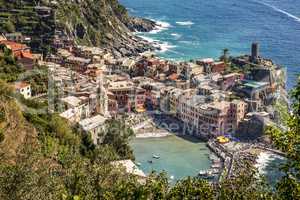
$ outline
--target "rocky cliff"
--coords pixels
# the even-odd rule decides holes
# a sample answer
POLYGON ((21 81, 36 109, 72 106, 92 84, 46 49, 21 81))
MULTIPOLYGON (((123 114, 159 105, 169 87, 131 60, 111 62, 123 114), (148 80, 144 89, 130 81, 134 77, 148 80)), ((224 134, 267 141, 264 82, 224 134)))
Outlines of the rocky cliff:
POLYGON ((57 5, 56 16, 57 21, 67 35, 74 38, 78 43, 113 48, 126 55, 131 53, 138 52, 148 49, 149 47, 146 43, 142 42, 130 32, 134 30, 143 31, 148 31, 154 28, 155 24, 151 21, 134 18, 128 15, 126 9, 115 0, 79 0, 75 1, 67 0, 59 0, 57 5))
POLYGON ((129 16, 125 7, 119 4, 118 0, 58 0, 54 1, 48 0, 39 0, 35 1, 27 0, 14 0, 8 1, 0 0, 0 15, 4 17, 8 16, 5 21, 10 20, 9 27, 12 23, 16 28, 3 29, 3 31, 19 31, 27 35, 32 36, 38 33, 34 39, 38 41, 38 37, 47 38, 47 41, 39 42, 45 44, 55 34, 59 33, 59 37, 63 35, 74 40, 78 44, 100 46, 114 49, 120 53, 127 55, 147 50, 151 47, 145 42, 135 36, 131 31, 150 31, 157 25, 152 21, 129 16), (46 13, 51 9, 51 15, 46 13))

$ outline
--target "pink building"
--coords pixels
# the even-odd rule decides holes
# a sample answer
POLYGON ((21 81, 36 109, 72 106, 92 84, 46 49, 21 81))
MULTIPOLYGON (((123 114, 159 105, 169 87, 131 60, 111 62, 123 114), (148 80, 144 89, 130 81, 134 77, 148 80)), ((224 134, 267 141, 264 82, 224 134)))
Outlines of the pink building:
POLYGON ((218 136, 233 133, 237 129, 238 125, 244 117, 246 113, 247 108, 247 104, 245 102, 237 100, 231 102, 225 101, 220 101, 212 102, 207 100, 207 97, 199 95, 195 95, 181 102, 180 109, 179 117, 185 124, 189 125, 189 130, 195 133, 200 135, 211 136, 218 136))

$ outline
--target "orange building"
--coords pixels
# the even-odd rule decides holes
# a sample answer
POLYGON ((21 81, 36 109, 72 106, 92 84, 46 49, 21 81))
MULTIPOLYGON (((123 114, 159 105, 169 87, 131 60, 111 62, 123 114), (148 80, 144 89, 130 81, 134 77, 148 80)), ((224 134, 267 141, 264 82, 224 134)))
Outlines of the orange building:
POLYGON ((0 40, 0 44, 4 45, 9 49, 12 51, 13 56, 17 59, 19 63, 23 64, 26 69, 32 69, 34 65, 35 61, 35 59, 32 54, 29 47, 27 45, 6 40, 2 40, 1 42, 0 40))

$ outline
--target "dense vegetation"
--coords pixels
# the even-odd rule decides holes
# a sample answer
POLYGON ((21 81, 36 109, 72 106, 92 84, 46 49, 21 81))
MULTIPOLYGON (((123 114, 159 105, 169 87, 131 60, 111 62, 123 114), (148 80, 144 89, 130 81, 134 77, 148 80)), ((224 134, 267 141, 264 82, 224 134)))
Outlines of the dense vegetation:
POLYGON ((46 17, 40 15, 36 12, 35 7, 40 1, 41 3, 44 1, 19 0, 14 0, 8 1, 4 0, 0 0, 0 33, 7 33, 20 32, 26 36, 32 37, 29 44, 35 52, 36 51, 46 53, 50 51, 50 45, 54 37, 55 25, 54 14, 46 17))
POLYGON ((0 45, 0 79, 4 80, 8 82, 23 81, 30 83, 33 96, 47 92, 48 76, 48 71, 47 67, 43 66, 35 66, 33 70, 29 71, 26 72, 22 65, 17 62, 16 58, 13 57, 11 50, 2 45, 0 45))
POLYGON ((5 80, 9 82, 16 81, 21 73, 25 71, 19 64, 17 64, 16 60, 12 55, 12 53, 10 49, 8 49, 2 45, 0 45, 0 79, 5 80))

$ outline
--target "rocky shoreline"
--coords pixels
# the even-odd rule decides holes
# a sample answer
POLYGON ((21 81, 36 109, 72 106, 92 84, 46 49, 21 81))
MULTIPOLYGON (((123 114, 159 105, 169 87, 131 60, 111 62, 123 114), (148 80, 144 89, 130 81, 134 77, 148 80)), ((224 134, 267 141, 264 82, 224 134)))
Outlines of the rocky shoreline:
POLYGON ((111 49, 113 54, 117 57, 125 57, 136 56, 141 53, 148 51, 152 51, 159 50, 159 47, 155 46, 149 42, 138 36, 133 34, 133 33, 142 32, 149 32, 156 29, 161 26, 160 25, 153 21, 148 19, 136 17, 130 17, 129 21, 124 23, 124 24, 127 28, 129 32, 128 31, 127 35, 123 35, 124 41, 121 37, 121 42, 114 43, 110 48, 111 49))
POLYGON ((155 29, 158 25, 156 22, 149 19, 136 17, 130 17, 130 21, 129 19, 127 23, 125 23, 125 24, 130 31, 135 32, 149 32, 155 29))

